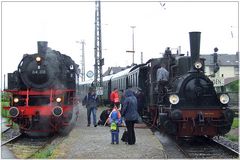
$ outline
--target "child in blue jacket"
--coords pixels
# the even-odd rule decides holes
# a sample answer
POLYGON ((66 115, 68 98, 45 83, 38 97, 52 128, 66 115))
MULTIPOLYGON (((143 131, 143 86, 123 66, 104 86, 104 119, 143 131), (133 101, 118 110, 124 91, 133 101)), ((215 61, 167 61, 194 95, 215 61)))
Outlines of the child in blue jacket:
POLYGON ((117 145, 118 143, 119 145, 119 129, 118 125, 122 124, 121 123, 121 115, 116 106, 115 105, 112 111, 109 116, 109 120, 111 129, 111 140, 112 138, 111 144, 114 144, 115 141, 117 145))

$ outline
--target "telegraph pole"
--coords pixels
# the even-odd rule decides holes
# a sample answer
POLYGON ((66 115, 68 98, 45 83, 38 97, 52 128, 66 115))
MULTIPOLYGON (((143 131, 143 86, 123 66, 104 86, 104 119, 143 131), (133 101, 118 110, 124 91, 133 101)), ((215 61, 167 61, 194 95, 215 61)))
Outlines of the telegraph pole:
POLYGON ((132 53, 133 54, 132 57, 132 65, 134 65, 134 52, 135 54, 134 45, 134 30, 136 26, 131 26, 132 30, 132 50, 128 51, 130 50, 125 51, 128 53, 132 53))
POLYGON ((134 64, 134 56, 135 52, 134 47, 134 30, 135 26, 131 26, 132 30, 132 44, 133 58, 133 66, 134 64))
POLYGON ((102 85, 102 67, 104 64, 104 59, 102 57, 102 45, 101 28, 101 11, 100 0, 96 0, 95 3, 95 42, 94 53, 95 57, 94 72, 94 81, 96 85, 96 86, 101 87, 102 85))
POLYGON ((86 81, 85 80, 85 52, 84 48, 85 44, 85 41, 81 41, 82 47, 82 58, 81 56, 82 60, 81 73, 82 77, 80 78, 82 78, 82 82, 86 81))
POLYGON ((79 75, 81 76, 81 80, 82 82, 85 81, 85 51, 84 47, 85 45, 85 41, 83 40, 81 41, 76 41, 76 43, 80 43, 81 44, 81 48, 82 52, 80 55, 80 71, 79 75))

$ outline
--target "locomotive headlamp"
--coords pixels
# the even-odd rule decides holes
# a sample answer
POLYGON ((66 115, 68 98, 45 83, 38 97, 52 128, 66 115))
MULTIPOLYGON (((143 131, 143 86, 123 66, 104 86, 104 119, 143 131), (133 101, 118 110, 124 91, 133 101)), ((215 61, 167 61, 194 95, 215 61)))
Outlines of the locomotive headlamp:
POLYGON ((62 100, 59 96, 57 99, 56 97, 56 102, 58 102, 58 103, 62 101, 62 100))
POLYGON ((19 98, 16 97, 13 99, 14 103, 18 103, 19 102, 19 98))
POLYGON ((178 95, 174 94, 173 94, 169 96, 169 100, 171 104, 177 104, 179 102, 179 98, 178 95))
POLYGON ((37 61, 35 62, 40 62, 41 61, 41 57, 39 56, 37 56, 35 60, 37 61))
POLYGON ((220 98, 220 102, 223 104, 227 104, 228 103, 230 99, 228 95, 226 94, 221 94, 219 98, 220 98))
POLYGON ((202 67, 202 63, 198 61, 194 63, 194 67, 197 69, 201 69, 202 67))

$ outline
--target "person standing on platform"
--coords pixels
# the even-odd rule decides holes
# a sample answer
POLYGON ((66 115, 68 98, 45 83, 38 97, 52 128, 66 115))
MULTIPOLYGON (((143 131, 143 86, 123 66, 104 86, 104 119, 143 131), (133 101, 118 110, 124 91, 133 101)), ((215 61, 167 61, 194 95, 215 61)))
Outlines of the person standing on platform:
POLYGON ((111 106, 113 108, 115 104, 118 108, 119 107, 120 101, 118 90, 117 88, 113 88, 115 89, 111 92, 110 96, 111 106))
POLYGON ((117 143, 115 144, 119 144, 119 126, 121 123, 121 115, 119 111, 118 110, 117 106, 114 106, 113 110, 112 111, 109 116, 109 120, 111 131, 111 144, 114 144, 115 141, 117 143))
POLYGON ((136 142, 136 140, 134 128, 134 124, 138 122, 139 115, 137 111, 137 100, 135 96, 134 95, 133 91, 132 91, 129 89, 128 88, 125 92, 125 99, 123 103, 122 112, 122 117, 124 117, 127 129, 128 144, 131 145, 135 144, 136 142))
POLYGON ((85 105, 86 105, 87 111, 87 118, 88 122, 87 126, 89 127, 91 123, 91 115, 92 113, 94 127, 97 127, 97 120, 96 116, 97 108, 99 104, 99 100, 97 95, 96 94, 96 90, 94 88, 90 87, 89 90, 88 94, 85 97, 82 104, 85 105))

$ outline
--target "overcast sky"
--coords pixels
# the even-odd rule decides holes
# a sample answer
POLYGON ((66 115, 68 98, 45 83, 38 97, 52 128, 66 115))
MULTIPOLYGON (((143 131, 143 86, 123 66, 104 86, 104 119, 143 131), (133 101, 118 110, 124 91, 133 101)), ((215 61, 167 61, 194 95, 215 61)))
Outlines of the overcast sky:
MULTIPOLYGON (((219 53, 235 54, 238 50, 239 38, 238 28, 239 20, 238 14, 239 10, 237 2, 178 2, 101 2, 102 36, 103 57, 105 61, 103 68, 104 73, 109 66, 124 66, 132 64, 132 54, 125 51, 132 49, 132 28, 129 26, 137 26, 134 30, 135 40, 135 62, 140 64, 140 53, 143 52, 143 58, 144 62, 151 58, 160 57, 167 46, 174 48, 181 46, 181 52, 186 53, 189 49, 189 31, 201 31, 201 45, 200 54, 208 54, 212 53, 214 47, 219 47, 219 53)), ((2 61, 2 75, 16 70, 23 54, 27 53, 31 54, 37 52, 37 41, 43 40, 49 42, 49 47, 62 53, 71 56, 78 65, 80 61, 81 45, 75 41, 85 40, 86 71, 93 70, 94 60, 94 33, 95 11, 95 1, 89 1, 87 2, 2 2, 2 61)))

